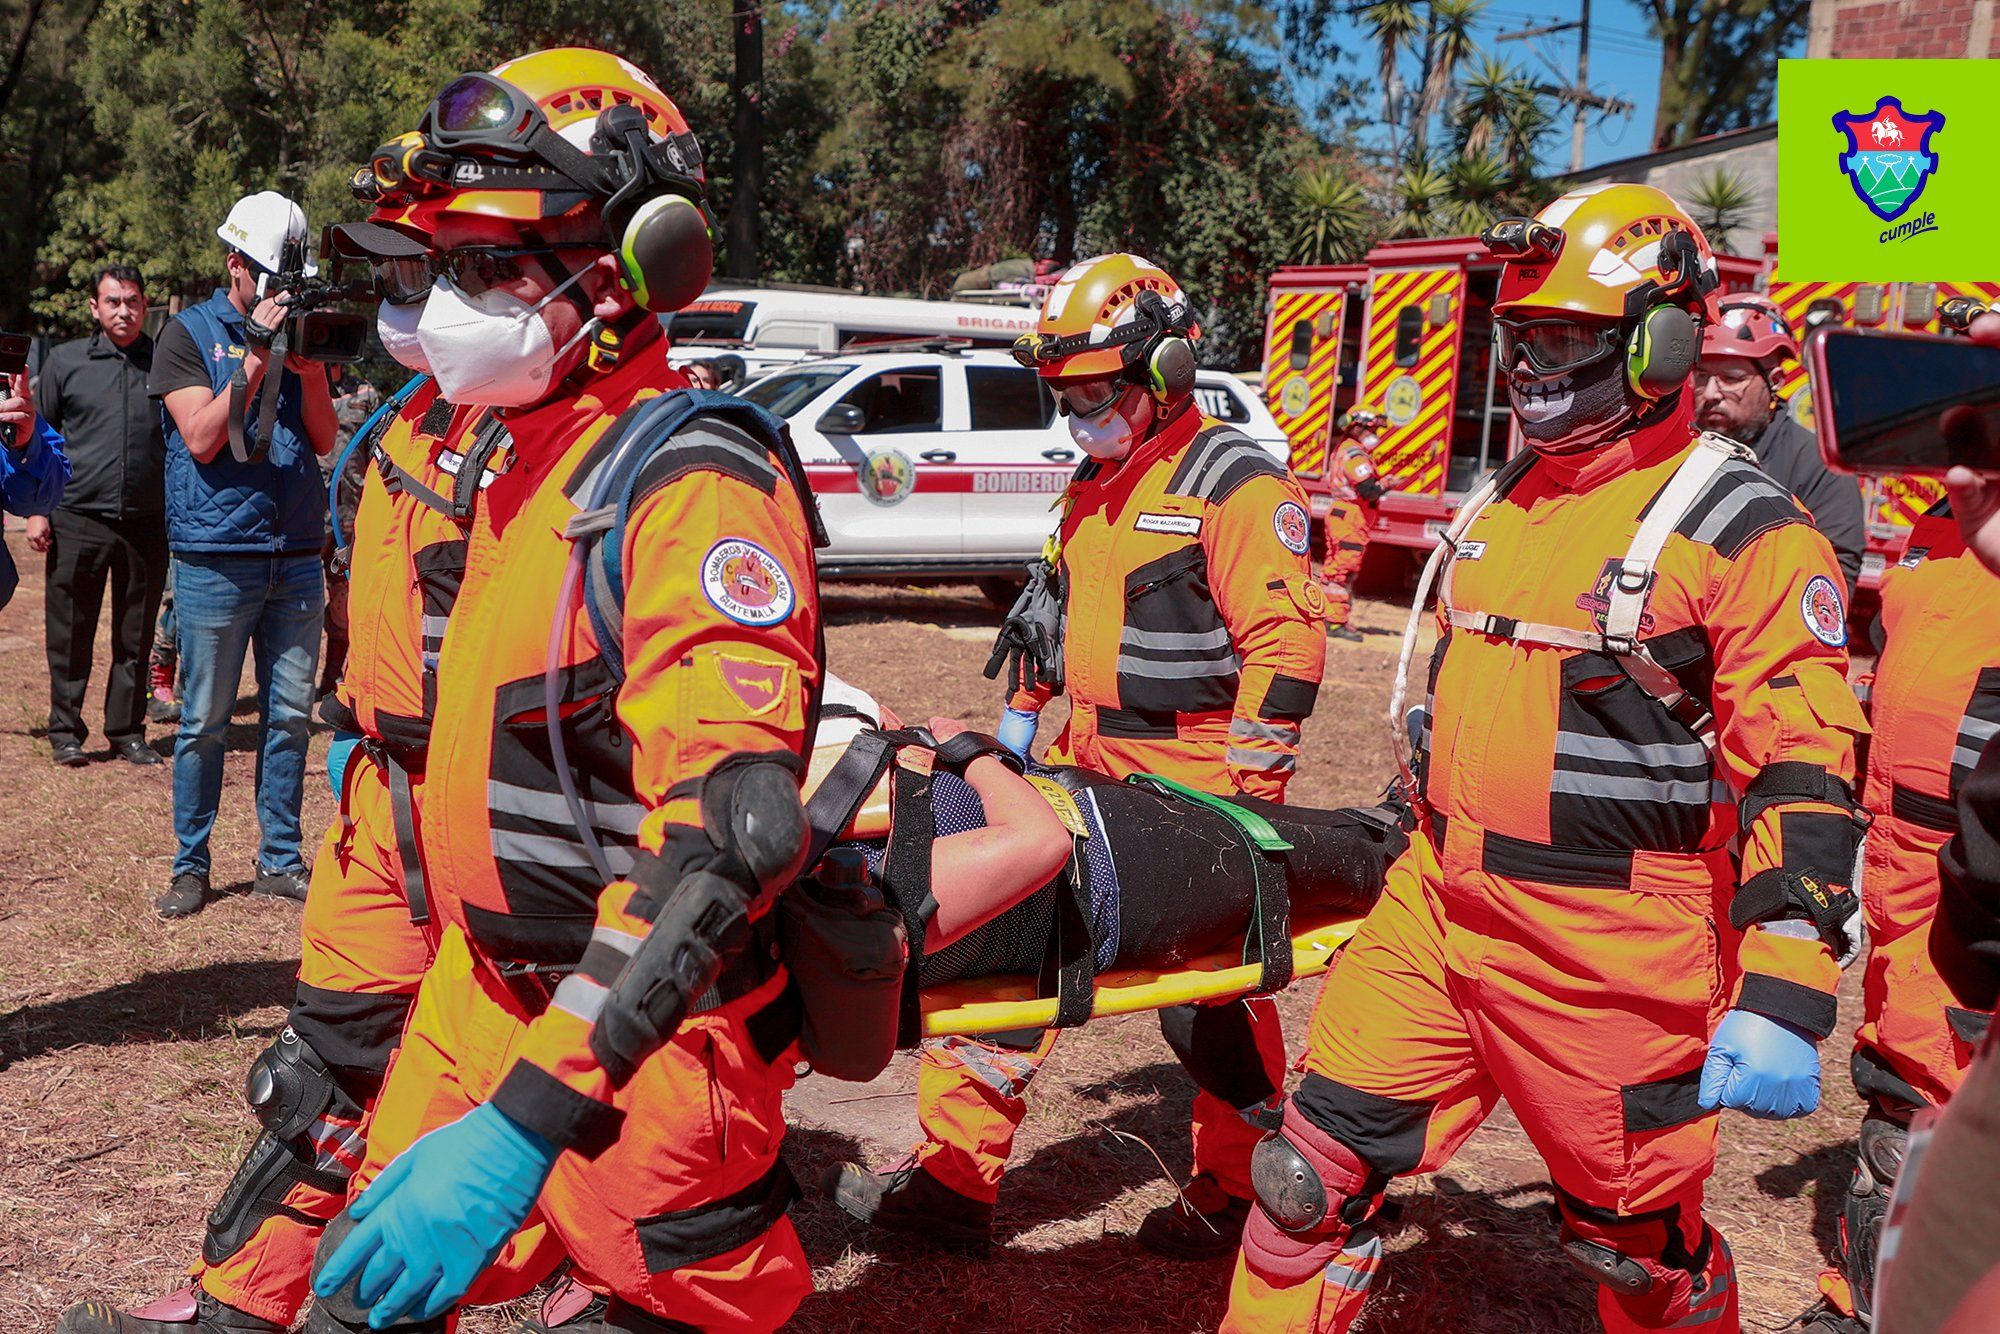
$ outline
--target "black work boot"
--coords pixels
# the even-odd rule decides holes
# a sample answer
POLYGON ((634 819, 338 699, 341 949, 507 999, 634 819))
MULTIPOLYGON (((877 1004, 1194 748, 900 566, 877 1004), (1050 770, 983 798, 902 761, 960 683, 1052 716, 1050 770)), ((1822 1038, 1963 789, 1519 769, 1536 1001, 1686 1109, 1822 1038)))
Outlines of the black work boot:
POLYGON ((307 899, 311 877, 309 868, 302 865, 284 870, 267 870, 260 867, 254 882, 253 893, 259 896, 282 898, 302 903, 307 899))
POLYGON ((168 890, 155 900, 155 907, 160 917, 170 919, 189 916, 199 912, 205 907, 211 889, 208 875, 198 872, 186 872, 175 876, 168 890))
POLYGON ((606 1299, 583 1290, 593 1300, 577 1311, 565 1315, 565 1289, 559 1288, 544 1302, 537 1318, 523 1318, 510 1330, 509 1334, 602 1334, 700 1334, 700 1327, 646 1312, 617 1299, 606 1299))
POLYGON ((287 1327, 223 1304, 198 1287, 183 1288, 134 1311, 122 1312, 101 1301, 89 1300, 70 1308, 60 1317, 55 1334, 283 1334, 287 1327))
POLYGON ((829 1171, 822 1185, 842 1210, 859 1221, 887 1230, 920 1235, 946 1247, 982 1249, 991 1243, 992 1204, 973 1199, 949 1188, 909 1158, 884 1172, 872 1172, 857 1163, 843 1162, 829 1171))
POLYGON ((1228 1194, 1214 1178, 1204 1172, 1191 1179, 1172 1202, 1149 1213, 1136 1232, 1136 1240, 1149 1251, 1169 1258, 1191 1261, 1208 1260, 1234 1254, 1239 1247, 1252 1202, 1228 1194))

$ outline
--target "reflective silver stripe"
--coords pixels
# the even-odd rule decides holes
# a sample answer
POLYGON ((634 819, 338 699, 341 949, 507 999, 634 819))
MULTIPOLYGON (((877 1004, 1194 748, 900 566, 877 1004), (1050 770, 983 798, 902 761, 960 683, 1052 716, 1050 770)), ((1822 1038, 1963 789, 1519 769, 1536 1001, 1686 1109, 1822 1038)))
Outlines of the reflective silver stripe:
POLYGON ((736 456, 756 473, 775 480, 777 471, 768 456, 761 448, 756 448, 728 434, 697 426, 676 436, 676 445, 681 447, 702 446, 715 447, 736 456))
POLYGON ((1325 1278, 1351 1292, 1364 1292, 1371 1286, 1374 1275, 1378 1270, 1384 1247, 1379 1235, 1370 1233, 1365 1240, 1351 1243, 1339 1251, 1324 1271, 1325 1278))
POLYGON ((1215 485, 1220 479, 1221 475, 1241 454, 1262 454, 1246 437, 1232 434, 1221 437, 1215 442, 1217 448, 1204 462, 1192 486, 1193 495, 1207 501, 1215 485))
POLYGON ((1117 670, 1120 674, 1160 679, 1185 679, 1205 677, 1224 677, 1236 674, 1241 664, 1233 651, 1226 659, 1214 659, 1185 662, 1160 661, 1121 653, 1118 659, 1117 670))
POLYGON ((1236 443, 1230 434, 1218 434, 1207 441, 1200 455, 1187 470, 1187 488, 1184 494, 1207 499, 1208 476, 1220 462, 1225 464, 1236 443))
POLYGON ((1821 933, 1813 923, 1807 921, 1785 920, 1759 922, 1758 929, 1775 936, 1812 941, 1821 940, 1821 933))
MULTIPOLYGON (((560 827, 573 827, 573 821, 567 801, 560 793, 549 793, 489 779, 487 798, 489 809, 496 812, 520 816, 560 827)), ((584 804, 596 829, 636 837, 647 812, 644 806, 636 802, 605 803, 586 800, 584 804)))
POLYGON ((580 974, 572 974, 559 984, 551 1000, 551 1006, 569 1013, 589 1024, 595 1024, 608 998, 608 988, 580 974))
POLYGON ((1235 738, 1264 740, 1286 745, 1297 745, 1301 738, 1301 728, 1296 724, 1263 721, 1237 717, 1232 720, 1228 735, 1235 738))
POLYGON ((1125 627, 1121 632, 1122 646, 1167 651, 1204 651, 1227 650, 1232 646, 1227 626, 1217 626, 1211 631, 1195 632, 1154 631, 1125 627))
POLYGON ((1710 802, 1710 784, 1706 781, 1659 780, 1635 776, 1617 776, 1557 770, 1552 774, 1551 791, 1565 794, 1621 800, 1635 800, 1704 805, 1710 802))
POLYGON ((1737 805, 1737 795, 1727 782, 1718 775, 1710 779, 1709 797, 1711 804, 1724 805, 1737 805))
POLYGON ((1003 1096, 1010 1098, 1021 1098, 1036 1067, 1030 1064, 1018 1078, 1004 1070, 992 1059, 996 1054, 975 1041, 950 1042, 946 1048, 953 1055, 984 1084, 1003 1096))
POLYGON ((1959 746, 1954 748, 1952 755, 1952 763, 1954 767, 1975 768, 1980 760, 1982 748, 1975 748, 1964 746, 1959 746))
POLYGON ((1990 722, 1971 716, 1964 716, 1961 721, 1959 735, 1961 740, 1970 739, 1982 746, 2000 733, 2000 722, 1990 722))
POLYGON ((593 929, 591 936, 592 943, 603 944, 628 957, 632 956, 643 942, 644 937, 609 926, 598 926, 593 929))
POLYGON ((1293 753, 1277 753, 1230 747, 1226 753, 1226 759, 1229 764, 1246 769, 1269 772, 1294 772, 1297 767, 1297 756, 1293 753))
POLYGON ((1652 766, 1678 766, 1708 768, 1709 752, 1699 743, 1634 743, 1619 738, 1594 736, 1569 732, 1558 732, 1555 749, 1557 754, 1599 760, 1628 762, 1652 766))
POLYGON ((1738 482, 1733 488, 1699 524, 1692 536, 1696 542, 1712 545, 1716 537, 1752 502, 1761 498, 1773 498, 1797 505, 1789 493, 1766 481, 1738 482))
POLYGON ((427 637, 440 640, 444 635, 449 623, 448 616, 427 614, 422 617, 422 633, 427 637))
MULTIPOLYGON (((493 830, 491 842, 494 854, 502 859, 589 870, 590 861, 581 843, 553 836, 527 834, 504 830, 493 830)), ((623 875, 631 869, 634 861, 632 849, 616 844, 606 844, 603 849, 607 862, 614 874, 623 875)))

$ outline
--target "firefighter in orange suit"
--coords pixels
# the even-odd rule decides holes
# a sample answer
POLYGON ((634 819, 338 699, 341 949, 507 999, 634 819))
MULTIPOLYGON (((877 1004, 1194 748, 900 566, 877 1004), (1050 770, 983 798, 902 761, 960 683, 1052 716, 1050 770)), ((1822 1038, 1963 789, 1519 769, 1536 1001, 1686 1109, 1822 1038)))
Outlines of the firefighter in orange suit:
POLYGON ((1900 561, 1885 572, 1881 586, 1881 652, 1867 693, 1874 735, 1868 750, 1863 802, 1874 818, 1866 845, 1863 902, 1871 947, 1864 977, 1864 1015, 1852 1060, 1853 1083, 1866 1105, 1854 1178, 1845 1202, 1834 1266, 1820 1281, 1826 1304, 1804 1327, 1816 1334, 1859 1334, 1869 1328, 1879 1242, 1890 1192, 1905 1156, 1911 1118, 1925 1108, 1943 1106, 1957 1090, 1990 1017, 1959 1005, 1929 958, 1930 927, 1939 903, 1938 852, 1958 828, 1956 798, 1985 744, 2000 731, 2000 585, 1969 551, 1946 501, 1913 525, 1900 561))
MULTIPOLYGON (((1713 298, 1714 262, 1704 238, 1675 200, 1649 187, 1615 184, 1574 190, 1531 219, 1502 219, 1484 239, 1505 260, 1494 316, 1514 413, 1529 446, 1466 502, 1431 562, 1416 607, 1442 571, 1423 745, 1407 762, 1421 828, 1365 924, 1335 963, 1314 1012, 1301 1084, 1252 1161, 1258 1204, 1245 1230, 1225 1330, 1347 1330, 1383 1254, 1372 1220, 1392 1177, 1440 1169, 1503 1095, 1550 1168, 1567 1256, 1599 1284, 1597 1308, 1607 1330, 1738 1329, 1730 1249, 1701 1213, 1722 1106, 1779 1119, 1818 1105, 1818 1042, 1834 1027, 1838 969, 1859 947, 1855 865, 1865 819, 1850 795, 1856 741, 1867 725, 1845 680, 1845 614, 1839 565, 1803 510, 1724 438, 1696 436, 1687 384, 1713 298)), ((1413 613, 1392 711, 1399 714, 1421 613, 1413 613)))
POLYGON ((796 458, 780 440, 721 425, 656 439, 645 430, 662 392, 677 389, 658 315, 698 296, 711 268, 698 145, 672 101, 643 72, 605 52, 559 48, 456 79, 437 95, 398 161, 375 166, 436 197, 436 281, 417 331, 420 347, 448 399, 494 407, 511 435, 509 467, 486 487, 468 531, 464 576, 440 659, 421 848, 440 940, 374 1116, 354 1198, 320 1247, 312 1283, 325 1319, 350 1328, 404 1321, 440 1328, 459 1303, 513 1295, 519 1275, 480 1276, 522 1226, 542 1221, 608 1309, 575 1329, 769 1330, 782 1323, 810 1288, 809 1269, 786 1212, 795 1190, 778 1154, 800 1020, 769 909, 805 851, 798 782, 817 704, 822 655, 809 501, 796 458), (578 567, 587 548, 622 570, 616 602, 600 603, 578 567), (625 476, 630 488, 600 498, 604 476, 625 476))
MULTIPOLYGON (((453 409, 424 381, 391 416, 354 447, 371 453, 345 551, 354 614, 350 653, 336 689, 320 706, 324 720, 359 744, 334 743, 339 816, 326 835, 305 906, 297 994, 285 1029, 252 1067, 247 1093, 264 1127, 209 1219, 192 1286, 129 1314, 92 1300, 71 1309, 60 1325, 67 1334, 278 1333, 291 1325, 304 1304, 313 1255, 326 1221, 339 1211, 360 1156, 367 1123, 433 948, 426 894, 414 844, 435 693, 435 656, 458 586, 475 484, 458 479, 486 477, 504 461, 505 433, 484 409, 453 409)), ((353 230, 404 259, 424 254, 425 220, 407 208, 377 212, 377 223, 353 230)), ((395 324, 420 312, 423 289, 384 292, 383 340, 395 351, 395 324)), ((539 1235, 525 1238, 519 1252, 539 1280, 560 1257, 536 1246, 539 1235)))
POLYGON ((1366 405, 1352 408, 1340 419, 1340 438, 1331 453, 1332 504, 1326 519, 1325 587, 1329 604, 1327 623, 1330 637, 1359 642, 1361 635, 1349 626, 1353 585, 1365 558, 1368 536, 1376 521, 1378 500, 1385 490, 1373 453, 1386 415, 1366 405))
MULTIPOLYGON (((1015 353, 1048 380, 1087 459, 1064 497, 1057 556, 1010 616, 989 675, 1014 646, 1043 659, 1040 672, 1018 666, 1001 740, 1025 753, 1039 708, 1060 688, 1071 698, 1074 713, 1047 758, 1117 776, 1156 772, 1207 792, 1282 800, 1323 673, 1325 596, 1308 572, 1309 522, 1302 493, 1277 462, 1241 433, 1202 414, 1191 395, 1195 367, 1188 297, 1165 271, 1132 254, 1110 254, 1072 266, 1047 294, 1038 329, 1015 353)), ((835 1198, 857 1218, 943 1240, 983 1243, 1030 1079, 1054 1043, 1053 1029, 1011 1045, 954 1037, 924 1046, 918 1108, 927 1139, 903 1165, 881 1174, 843 1163, 832 1179, 835 1198)), ((1284 1045, 1275 1006, 1266 998, 1162 1011, 1162 1030, 1195 1081, 1194 1178, 1184 1198, 1151 1214, 1137 1235, 1151 1250, 1184 1259, 1228 1253, 1249 1210, 1248 1154, 1266 1127, 1283 1079, 1284 1045)))

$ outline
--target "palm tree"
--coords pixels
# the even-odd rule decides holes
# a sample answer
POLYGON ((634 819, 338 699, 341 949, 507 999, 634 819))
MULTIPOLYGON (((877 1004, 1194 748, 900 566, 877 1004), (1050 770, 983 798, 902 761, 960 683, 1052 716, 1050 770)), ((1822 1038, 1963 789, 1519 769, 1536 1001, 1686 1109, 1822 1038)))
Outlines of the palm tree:
POLYGON ((1487 152, 1515 104, 1520 73, 1514 65, 1489 55, 1482 57, 1477 67, 1462 84, 1453 111, 1456 144, 1463 151, 1475 154, 1487 152))
POLYGON ((1731 232, 1747 224, 1757 205, 1757 196, 1742 175, 1718 165, 1706 175, 1698 179, 1694 188, 1684 196, 1691 215, 1714 249, 1722 253, 1735 253, 1728 242, 1731 232))
POLYGON ((1427 139, 1429 124, 1444 108, 1454 86, 1458 67, 1477 56, 1477 45, 1471 27, 1488 0, 1432 0, 1425 40, 1425 73, 1413 126, 1412 152, 1423 153, 1427 139))
POLYGON ((1387 235, 1393 238, 1453 235, 1458 231, 1451 216, 1450 198, 1454 187, 1450 178, 1427 159, 1419 158, 1408 161, 1390 189, 1394 211, 1387 226, 1387 235))
POLYGON ((1321 165, 1301 171, 1291 183, 1292 210, 1295 221, 1290 241, 1290 263, 1325 264, 1350 261, 1365 251, 1378 219, 1361 186, 1336 167, 1321 165))
POLYGON ((1517 178, 1525 180, 1532 176, 1539 152, 1540 143, 1554 126, 1554 115, 1530 81, 1523 78, 1515 90, 1516 96, 1505 115, 1501 133, 1500 152, 1517 178))
POLYGON ((1442 165, 1442 174, 1448 185, 1448 196, 1438 211, 1447 225, 1441 234, 1476 235, 1496 219, 1510 211, 1505 202, 1517 182, 1507 164, 1491 154, 1468 154, 1455 155, 1442 165))
MULTIPOLYGON (((1418 35, 1424 31, 1425 21, 1419 14, 1418 0, 1376 0, 1360 9, 1359 16, 1378 52, 1378 77, 1385 98, 1393 98, 1393 89, 1399 84, 1397 68, 1402 51, 1414 48, 1418 35)), ((1397 109, 1388 105, 1386 119, 1393 120, 1397 109)))

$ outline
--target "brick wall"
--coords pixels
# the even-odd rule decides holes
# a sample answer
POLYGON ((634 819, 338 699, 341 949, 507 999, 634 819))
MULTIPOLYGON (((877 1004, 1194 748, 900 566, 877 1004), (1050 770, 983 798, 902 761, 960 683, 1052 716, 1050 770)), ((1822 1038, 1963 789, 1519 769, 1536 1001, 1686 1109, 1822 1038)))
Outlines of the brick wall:
POLYGON ((1981 58, 2000 56, 2000 38, 1995 21, 1996 0, 1812 0, 1807 56, 1851 58, 1981 58))

